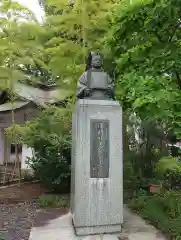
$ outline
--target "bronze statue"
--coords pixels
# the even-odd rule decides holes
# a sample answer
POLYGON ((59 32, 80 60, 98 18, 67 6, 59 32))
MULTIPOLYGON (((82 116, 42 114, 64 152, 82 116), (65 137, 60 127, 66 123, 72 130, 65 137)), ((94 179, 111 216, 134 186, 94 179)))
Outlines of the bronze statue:
POLYGON ((77 98, 80 99, 84 99, 107 100, 114 100, 114 84, 112 80, 107 73, 102 70, 102 59, 100 55, 94 52, 90 52, 87 61, 86 70, 79 79, 77 89, 77 98))

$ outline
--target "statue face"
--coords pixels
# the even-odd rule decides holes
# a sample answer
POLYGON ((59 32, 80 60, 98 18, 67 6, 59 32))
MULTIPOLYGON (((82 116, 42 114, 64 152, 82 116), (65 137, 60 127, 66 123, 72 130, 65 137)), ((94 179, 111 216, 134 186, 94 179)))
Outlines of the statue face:
POLYGON ((91 62, 92 67, 96 68, 100 68, 102 64, 101 56, 99 55, 96 55, 92 56, 92 64, 91 62))

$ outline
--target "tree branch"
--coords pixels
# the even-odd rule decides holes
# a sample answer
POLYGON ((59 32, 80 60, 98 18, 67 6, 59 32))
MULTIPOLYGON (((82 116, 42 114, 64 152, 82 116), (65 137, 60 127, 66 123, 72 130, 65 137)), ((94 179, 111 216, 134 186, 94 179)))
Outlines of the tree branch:
POLYGON ((179 22, 175 27, 172 34, 169 39, 169 42, 171 42, 177 30, 181 25, 181 22, 179 22))
POLYGON ((163 41, 160 35, 155 31, 154 32, 154 33, 158 40, 159 41, 163 43, 163 41))
POLYGON ((175 72, 177 80, 178 85, 180 90, 181 90, 181 78, 178 72, 175 70, 175 72))

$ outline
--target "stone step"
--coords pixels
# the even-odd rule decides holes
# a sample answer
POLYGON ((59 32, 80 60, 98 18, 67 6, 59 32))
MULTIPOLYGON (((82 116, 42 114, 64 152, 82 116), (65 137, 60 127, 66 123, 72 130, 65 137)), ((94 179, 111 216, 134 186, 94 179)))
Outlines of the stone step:
POLYGON ((83 240, 119 240, 119 238, 117 236, 113 235, 106 234, 104 235, 96 235, 88 236, 82 239, 83 240))
POLYGON ((156 233, 144 232, 137 232, 139 233, 134 233, 129 235, 128 238, 128 240, 164 240, 166 239, 162 236, 157 235, 156 233))

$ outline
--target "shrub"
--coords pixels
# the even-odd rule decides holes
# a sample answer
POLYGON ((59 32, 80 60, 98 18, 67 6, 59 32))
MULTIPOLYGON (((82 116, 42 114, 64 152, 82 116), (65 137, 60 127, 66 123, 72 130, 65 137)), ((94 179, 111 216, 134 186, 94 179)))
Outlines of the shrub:
POLYGON ((125 153, 124 164, 123 173, 124 187, 124 191, 125 199, 131 198, 135 196, 140 189, 148 190, 149 179, 153 179, 154 176, 153 167, 155 167, 161 153, 153 152, 154 151, 140 152, 131 151, 126 154, 125 153))
POLYGON ((157 195, 148 196, 143 194, 132 200, 130 204, 130 207, 140 213, 141 216, 148 220, 157 227, 161 229, 163 232, 167 233, 171 236, 178 237, 176 238, 181 237, 181 230, 180 226, 181 216, 181 193, 178 191, 167 191, 157 195))
POLYGON ((178 160, 178 158, 169 156, 168 157, 164 157, 159 160, 156 166, 156 172, 157 170, 160 174, 164 175, 166 172, 167 171, 176 171, 181 172, 181 164, 178 160))
POLYGON ((124 159, 123 174, 123 180, 124 196, 124 200, 127 200, 133 197, 137 194, 138 189, 141 187, 141 176, 136 173, 132 163, 128 155, 127 158, 124 159))
POLYGON ((179 159, 174 157, 169 156, 167 157, 162 158, 158 161, 155 171, 158 177, 164 181, 166 187, 170 188, 175 189, 179 188, 180 190, 181 184, 181 163, 179 159))
POLYGON ((35 149, 35 156, 27 161, 28 163, 35 173, 35 177, 45 184, 54 191, 59 192, 69 192, 70 178, 70 166, 71 150, 70 152, 71 144, 71 112, 67 110, 54 107, 49 107, 43 111, 37 119, 27 124, 26 131, 26 136, 25 141, 27 145, 35 149))
POLYGON ((44 195, 40 196, 37 200, 38 206, 41 208, 48 208, 46 207, 55 208, 65 208, 69 206, 69 201, 68 199, 64 197, 65 198, 55 195, 44 195))
POLYGON ((58 149, 53 146, 52 147, 48 146, 50 147, 46 147, 45 151, 44 156, 43 156, 37 152, 33 158, 29 159, 29 164, 30 166, 34 171, 35 178, 39 180, 43 183, 50 189, 55 192, 60 192, 58 193, 64 192, 68 193, 70 188, 69 189, 70 183, 70 156, 68 159, 65 157, 59 154, 59 149, 58 149))
POLYGON ((25 181, 29 181, 27 182, 31 181, 30 182, 34 180, 35 180, 34 177, 34 175, 32 169, 21 169, 21 175, 24 180, 25 181))
POLYGON ((144 208, 145 202, 147 201, 145 201, 147 197, 146 192, 142 190, 139 190, 137 193, 137 195, 138 197, 132 199, 129 203, 129 205, 132 209, 137 210, 144 208))

